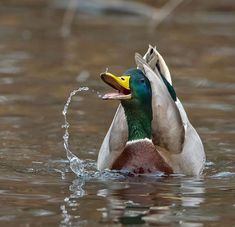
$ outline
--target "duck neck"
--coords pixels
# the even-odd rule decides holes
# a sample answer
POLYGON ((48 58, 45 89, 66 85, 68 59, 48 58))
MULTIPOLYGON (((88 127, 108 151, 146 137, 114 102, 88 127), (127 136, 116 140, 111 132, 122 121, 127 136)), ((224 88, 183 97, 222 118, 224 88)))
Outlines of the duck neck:
POLYGON ((152 111, 151 102, 141 103, 137 104, 129 101, 129 102, 125 100, 121 102, 124 109, 127 121, 128 127, 128 141, 130 141, 148 138, 149 139, 151 139, 151 129, 152 115, 152 111))

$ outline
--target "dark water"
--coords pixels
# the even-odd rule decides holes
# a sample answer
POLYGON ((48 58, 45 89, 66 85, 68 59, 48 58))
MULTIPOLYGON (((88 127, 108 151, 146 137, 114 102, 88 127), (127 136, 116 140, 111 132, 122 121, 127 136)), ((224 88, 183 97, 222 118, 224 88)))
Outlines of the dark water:
POLYGON ((0 183, 0 226, 119 226, 123 224, 138 224, 142 226, 156 225, 161 226, 185 226, 189 227, 208 226, 235 226, 235 122, 234 118, 235 102, 235 5, 233 1, 184 1, 168 19, 152 32, 147 21, 122 16, 122 23, 118 22, 118 16, 78 15, 72 26, 72 35, 65 39, 61 37, 60 31, 62 22, 63 10, 56 9, 50 2, 42 1, 35 2, 25 1, 3 1, 0 6, 0 183), (142 177, 130 178, 107 172, 99 175, 95 170, 95 162, 100 144, 109 126, 118 103, 101 101, 95 93, 85 92, 75 96, 69 109, 68 119, 70 123, 70 147, 78 157, 86 161, 88 171, 85 178, 78 178, 70 171, 63 146, 63 117, 61 113, 69 93, 82 85, 103 93, 110 89, 99 79, 99 74, 108 67, 111 72, 120 74, 126 69, 134 66, 134 52, 144 53, 149 43, 156 45, 164 57, 171 71, 177 93, 184 105, 193 124, 201 136, 205 146, 208 162, 203 176, 197 178, 185 177, 142 177))

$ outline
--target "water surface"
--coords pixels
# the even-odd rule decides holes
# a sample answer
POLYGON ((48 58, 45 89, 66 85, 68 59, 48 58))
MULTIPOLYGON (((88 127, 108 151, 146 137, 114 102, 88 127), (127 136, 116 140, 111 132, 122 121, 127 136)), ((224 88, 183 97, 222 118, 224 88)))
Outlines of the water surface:
MULTIPOLYGON (((234 64, 235 50, 235 6, 233 1, 214 1, 210 3, 202 1, 182 3, 167 20, 155 30, 151 31, 147 20, 127 17, 125 23, 118 23, 118 15, 91 15, 82 13, 73 21, 71 37, 63 38, 60 33, 62 21, 63 11, 47 1, 29 2, 5 1, 0 8, 0 146, 0 178, 1 182, 0 195, 0 226, 119 226, 123 224, 138 224, 142 226, 156 225, 161 226, 235 226, 235 155, 234 151, 235 125, 234 117, 235 91, 235 68, 234 64), (183 103, 192 122, 198 131, 204 143, 208 162, 203 176, 197 178, 177 176, 173 177, 141 177, 131 178, 108 172, 101 174, 95 172, 95 162, 101 142, 110 124, 118 103, 103 101, 97 97, 96 93, 85 92, 74 97, 69 109, 68 119, 70 123, 70 149, 89 166, 85 169, 90 170, 85 179, 76 177, 70 170, 63 146, 64 129, 60 127, 64 122, 62 114, 63 107, 70 92, 83 85, 104 93, 110 90, 99 78, 99 74, 108 67, 110 71, 118 74, 135 65, 133 57, 135 52, 145 53, 149 43, 156 45, 170 68, 177 94, 183 103)), ((155 1, 147 1, 153 5, 155 1)))

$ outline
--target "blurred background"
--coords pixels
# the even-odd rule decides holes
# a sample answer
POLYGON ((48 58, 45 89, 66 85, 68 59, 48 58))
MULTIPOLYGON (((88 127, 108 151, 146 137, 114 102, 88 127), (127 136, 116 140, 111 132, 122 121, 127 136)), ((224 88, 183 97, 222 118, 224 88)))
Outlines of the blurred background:
POLYGON ((180 226, 233 226, 235 222, 234 216, 235 156, 234 152, 235 124, 234 116, 235 98, 235 2, 231 0, 220 1, 162 0, 140 0, 136 1, 116 0, 1 0, 0 5, 0 164, 1 194, 0 223, 4 225, 19 226, 39 226, 44 224, 48 226, 87 225, 87 226, 129 224, 134 223, 146 226, 150 223, 166 226, 173 224, 180 226), (144 179, 130 182, 125 179, 109 181, 109 177, 82 181, 76 178, 69 169, 64 149, 62 136, 64 131, 61 127, 64 121, 62 114, 63 107, 71 91, 82 86, 87 86, 95 92, 80 93, 74 97, 69 109, 70 135, 70 147, 77 156, 86 161, 94 169, 99 147, 113 117, 118 102, 105 102, 98 98, 97 92, 103 94, 110 89, 99 79, 99 74, 107 69, 116 74, 120 74, 134 65, 134 52, 145 53, 149 44, 155 45, 164 58, 171 72, 175 89, 189 116, 204 142, 208 160, 204 176, 198 179, 188 178, 162 179, 158 181, 144 179), (144 183, 145 187, 142 191, 138 190, 144 183))

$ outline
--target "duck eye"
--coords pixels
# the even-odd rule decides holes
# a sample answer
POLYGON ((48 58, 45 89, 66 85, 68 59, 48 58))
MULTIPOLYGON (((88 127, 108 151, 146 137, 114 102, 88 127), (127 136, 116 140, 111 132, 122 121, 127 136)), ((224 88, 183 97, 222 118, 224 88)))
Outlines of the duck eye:
POLYGON ((121 79, 122 80, 124 81, 125 80, 122 76, 121 79))
POLYGON ((145 83, 145 79, 143 78, 141 78, 140 81, 141 83, 145 83))

